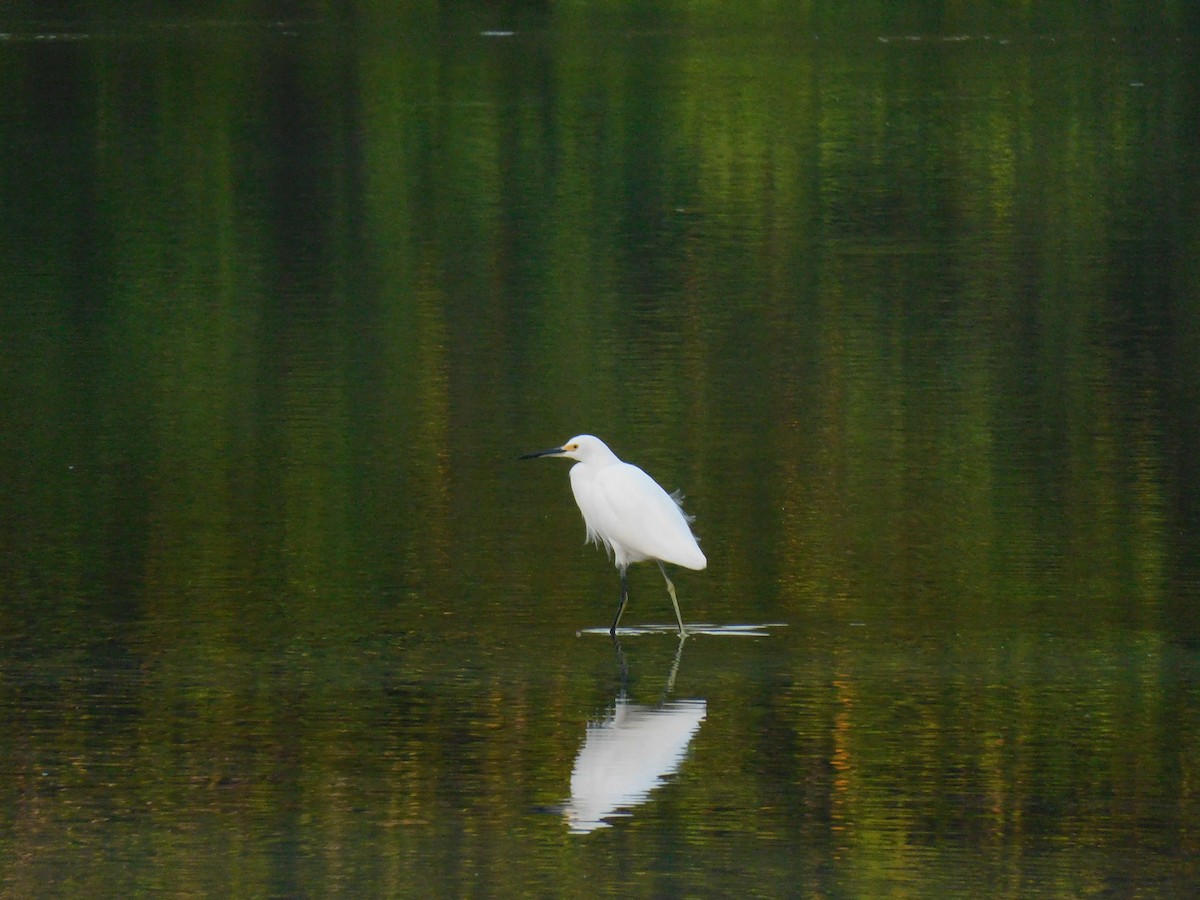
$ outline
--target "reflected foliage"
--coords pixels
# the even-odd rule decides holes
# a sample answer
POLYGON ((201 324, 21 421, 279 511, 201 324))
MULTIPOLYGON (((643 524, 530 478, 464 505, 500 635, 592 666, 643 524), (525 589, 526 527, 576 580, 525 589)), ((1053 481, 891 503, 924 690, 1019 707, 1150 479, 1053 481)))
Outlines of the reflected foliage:
MULTIPOLYGON (((1196 22, 1193 4, 830 4, 679 2, 648 4, 196 4, 11 4, 0 15, 0 297, 0 756, 0 880, 12 894, 136 891, 247 895, 465 893, 742 893, 749 872, 763 894, 994 894, 1193 893, 1200 880, 1200 622, 1194 608, 1200 577, 1200 338, 1196 22), (599 434, 667 486, 685 484, 710 569, 682 583, 698 621, 790 623, 782 636, 691 639, 677 691, 706 698, 706 717, 677 772, 632 819, 583 838, 551 809, 567 795, 580 735, 617 696, 610 645, 576 630, 606 620, 616 602, 609 565, 583 543, 561 473, 517 467, 514 454, 584 430, 599 434)), ((638 671, 668 671, 674 642, 641 636, 638 671)), ((647 674, 629 700, 653 705, 664 686, 647 674)), ((660 591, 648 569, 633 593, 660 591)))

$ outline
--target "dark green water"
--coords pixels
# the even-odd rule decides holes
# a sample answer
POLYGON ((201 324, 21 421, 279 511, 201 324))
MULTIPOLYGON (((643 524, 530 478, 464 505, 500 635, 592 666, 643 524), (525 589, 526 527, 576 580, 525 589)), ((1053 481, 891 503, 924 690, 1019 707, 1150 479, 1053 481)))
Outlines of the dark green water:
MULTIPOLYGON (((1197 22, 1185 4, 952 14, 931 3, 791 8, 666 2, 635 9, 606 3, 325 8, 81 13, 79 5, 16 5, 0 18, 0 890, 7 896, 1190 896, 1200 890, 1200 170, 1197 22), (686 497, 710 567, 676 576, 685 620, 717 626, 680 644, 667 628, 607 639, 618 579, 602 553, 585 546, 564 463, 515 458, 587 430, 686 497), (730 626, 770 624, 764 637, 736 635, 730 626)), ((626 625, 670 625, 674 616, 656 570, 635 566, 626 625)))

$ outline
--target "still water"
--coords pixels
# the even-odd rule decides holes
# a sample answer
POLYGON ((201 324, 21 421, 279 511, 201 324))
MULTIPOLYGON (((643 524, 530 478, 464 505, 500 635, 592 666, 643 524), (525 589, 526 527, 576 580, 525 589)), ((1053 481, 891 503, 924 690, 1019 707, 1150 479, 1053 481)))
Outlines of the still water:
POLYGON ((4 895, 391 896, 1186 896, 1200 891, 1200 266, 1200 100, 1194 13, 1170 3, 1150 18, 1139 4, 955 19, 931 4, 862 4, 800 16, 767 3, 731 12, 681 0, 616 12, 606 3, 428 8, 365 3, 336 17, 314 2, 277 16, 154 18, 15 3, 0 28, 0 870, 4 895), (655 567, 636 566, 619 644, 605 633, 617 600, 617 573, 584 539, 563 463, 515 458, 588 430, 685 497, 710 567, 674 577, 693 635, 681 642, 655 567))

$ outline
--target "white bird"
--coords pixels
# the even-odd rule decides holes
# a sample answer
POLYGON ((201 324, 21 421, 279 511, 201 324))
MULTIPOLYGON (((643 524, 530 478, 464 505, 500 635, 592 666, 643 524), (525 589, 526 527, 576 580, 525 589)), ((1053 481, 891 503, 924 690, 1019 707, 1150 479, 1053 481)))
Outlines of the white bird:
POLYGON ((620 602, 609 633, 614 636, 628 600, 627 567, 632 563, 648 560, 656 561, 665 579, 677 619, 681 637, 685 632, 674 586, 666 572, 664 562, 695 570, 706 569, 707 560, 697 543, 677 498, 669 494, 640 468, 620 460, 603 441, 593 435, 578 435, 562 446, 523 455, 522 459, 555 456, 576 460, 569 473, 573 492, 585 523, 587 540, 605 547, 620 573, 621 591, 620 602))

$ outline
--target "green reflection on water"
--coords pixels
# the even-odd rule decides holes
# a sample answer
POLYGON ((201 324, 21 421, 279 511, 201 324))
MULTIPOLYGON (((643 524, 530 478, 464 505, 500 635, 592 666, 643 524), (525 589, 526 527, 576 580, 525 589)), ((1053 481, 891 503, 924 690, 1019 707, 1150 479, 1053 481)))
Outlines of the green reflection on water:
MULTIPOLYGON (((1196 78, 1171 39, 1005 35, 948 42, 920 15, 921 41, 883 41, 914 25, 870 5, 851 37, 814 39, 794 21, 720 29, 703 5, 663 5, 651 26, 607 28, 604 5, 585 4, 490 39, 491 11, 332 23, 316 12, 305 27, 104 28, 89 40, 41 41, 24 24, 0 44, 0 102, 10 149, 0 170, 0 403, 2 407, 0 745, 9 768, 0 806, 5 889, 223 893, 739 893, 786 894, 1186 892, 1197 883, 1197 449, 1196 78), (587 730, 623 697, 645 709, 662 702, 677 645, 652 632, 626 646, 626 676, 606 639, 576 632, 608 621, 616 599, 616 573, 584 540, 563 472, 520 468, 512 457, 587 429, 688 498, 711 568, 677 579, 685 618, 721 624, 788 622, 766 639, 698 635, 686 644, 673 696, 704 700, 706 717, 672 776, 611 829, 570 836, 561 811, 587 730)), ((633 570, 630 624, 668 621, 657 572, 633 570)))

